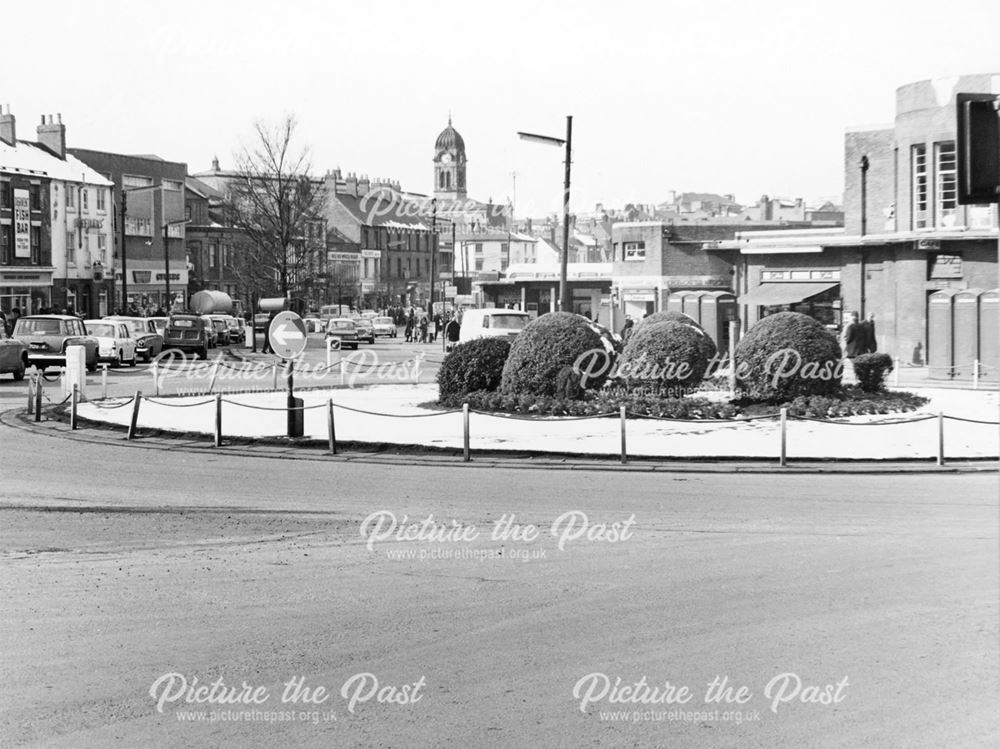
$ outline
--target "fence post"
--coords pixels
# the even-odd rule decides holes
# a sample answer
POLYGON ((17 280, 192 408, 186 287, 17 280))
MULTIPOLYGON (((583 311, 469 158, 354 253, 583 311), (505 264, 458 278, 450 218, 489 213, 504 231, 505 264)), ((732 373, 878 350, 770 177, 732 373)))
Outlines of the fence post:
POLYGON ((939 412, 938 417, 938 446, 937 465, 941 466, 945 465, 944 429, 944 416, 943 412, 939 412))
POLYGON ((786 447, 787 439, 786 429, 787 421, 787 408, 780 408, 780 454, 779 465, 784 468, 787 464, 786 447))
POLYGON ((133 401, 133 409, 127 434, 127 439, 129 440, 134 439, 142 396, 141 391, 136 391, 133 401))
POLYGON ((277 391, 278 387, 278 363, 274 361, 273 366, 273 372, 272 389, 277 391))
POLYGON ((980 362, 977 358, 973 362, 973 389, 979 389, 980 369, 980 362))
POLYGON ((153 378, 154 388, 154 396, 160 396, 159 371, 159 367, 158 363, 155 359, 150 367, 153 378))
POLYGON ((217 378, 219 364, 220 361, 218 356, 213 363, 208 390, 208 393, 211 394, 214 388, 214 385, 217 378))
POLYGON ((44 383, 44 376, 40 372, 36 378, 34 420, 36 423, 41 421, 42 402, 44 383))
POLYGON ((470 462, 470 417, 469 404, 464 402, 462 412, 463 410, 463 462, 470 462))
POLYGON ((898 387, 900 383, 900 359, 898 356, 894 358, 894 362, 893 383, 894 387, 898 387))
POLYGON ((215 396, 216 409, 215 418, 215 432, 214 447, 221 447, 222 441, 222 397, 221 393, 215 396))
POLYGON ((36 380, 38 375, 33 372, 28 375, 28 388, 27 415, 33 415, 34 411, 34 394, 37 384, 36 380))
POLYGON ((328 400, 328 432, 329 450, 332 455, 337 455, 336 438, 334 412, 334 407, 332 398, 328 400))
POLYGON ((74 383, 71 395, 71 403, 70 426, 71 430, 77 430, 77 411, 79 392, 78 384, 74 383))
POLYGON ((620 434, 621 438, 620 459, 621 464, 627 464, 626 426, 627 410, 626 405, 620 405, 620 434))
POLYGON ((107 399, 107 386, 108 368, 108 364, 104 363, 102 366, 102 399, 107 399))

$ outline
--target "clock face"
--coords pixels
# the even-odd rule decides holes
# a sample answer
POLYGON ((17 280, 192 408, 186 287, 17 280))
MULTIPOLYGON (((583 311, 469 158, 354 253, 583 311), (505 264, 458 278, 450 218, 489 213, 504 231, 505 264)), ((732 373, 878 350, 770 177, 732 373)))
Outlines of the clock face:
POLYGON ((441 162, 445 164, 449 164, 451 161, 452 156, 448 153, 444 153, 441 158, 441 162))

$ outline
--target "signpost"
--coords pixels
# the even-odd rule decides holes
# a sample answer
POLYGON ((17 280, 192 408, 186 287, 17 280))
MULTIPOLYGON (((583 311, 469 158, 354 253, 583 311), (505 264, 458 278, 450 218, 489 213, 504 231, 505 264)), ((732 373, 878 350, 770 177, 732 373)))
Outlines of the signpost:
POLYGON ((272 319, 268 331, 268 339, 272 351, 286 362, 288 394, 287 405, 287 437, 292 438, 302 438, 304 431, 304 421, 303 400, 294 396, 293 365, 294 359, 304 351, 307 339, 305 326, 301 318, 295 312, 281 311, 272 319))

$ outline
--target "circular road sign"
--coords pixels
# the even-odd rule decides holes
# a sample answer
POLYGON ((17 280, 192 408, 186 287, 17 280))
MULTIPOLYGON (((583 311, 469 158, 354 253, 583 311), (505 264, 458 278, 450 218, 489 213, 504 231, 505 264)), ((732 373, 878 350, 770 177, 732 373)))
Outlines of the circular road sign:
POLYGON ((271 322, 268 331, 268 340, 274 353, 284 359, 291 359, 297 357, 305 348, 307 339, 305 326, 301 318, 293 312, 283 311, 275 316, 271 322))

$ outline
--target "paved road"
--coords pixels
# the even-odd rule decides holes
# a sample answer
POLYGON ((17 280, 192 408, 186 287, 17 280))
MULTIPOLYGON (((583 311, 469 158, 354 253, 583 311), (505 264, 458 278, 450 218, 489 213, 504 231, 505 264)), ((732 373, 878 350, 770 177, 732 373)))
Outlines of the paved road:
POLYGON ((87 444, 4 430, 0 594, 3 598, 0 745, 34 742, 50 746, 789 746, 981 747, 998 744, 998 506, 996 476, 786 476, 666 475, 297 462, 87 444), (173 671, 191 682, 266 688, 268 702, 252 707, 171 701, 182 683, 167 684, 162 714, 148 691, 157 679, 173 671), (414 523, 430 516, 468 541, 375 540, 370 551, 359 532, 366 517, 383 510, 414 523), (283 683, 298 676, 334 692, 322 705, 281 704, 283 683), (561 552, 549 530, 567 510, 586 513, 594 539, 568 540, 561 552), (706 704, 706 684, 723 676, 751 693, 746 704, 706 704), (504 514, 541 529, 538 539, 493 541, 489 532, 504 514), (660 687, 653 704, 612 701, 610 688, 617 679, 660 687), (665 704, 667 682, 691 691, 685 704, 665 704), (189 721, 187 716, 239 715, 255 708, 254 720, 189 721), (801 696, 828 700, 834 704, 802 703, 801 696))

